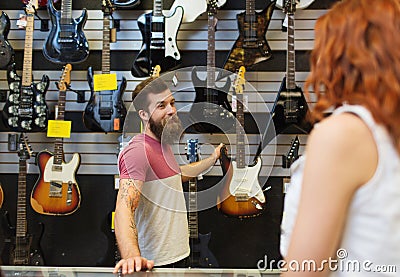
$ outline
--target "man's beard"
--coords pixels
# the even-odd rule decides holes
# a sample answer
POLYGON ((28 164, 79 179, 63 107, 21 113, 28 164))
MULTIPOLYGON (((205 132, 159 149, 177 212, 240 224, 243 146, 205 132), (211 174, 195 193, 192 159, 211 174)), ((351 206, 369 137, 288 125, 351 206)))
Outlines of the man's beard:
POLYGON ((183 129, 181 122, 177 115, 172 116, 172 117, 156 122, 150 117, 148 124, 149 124, 150 129, 155 136, 159 139, 162 144, 172 144, 177 141, 178 141, 182 133, 183 129))

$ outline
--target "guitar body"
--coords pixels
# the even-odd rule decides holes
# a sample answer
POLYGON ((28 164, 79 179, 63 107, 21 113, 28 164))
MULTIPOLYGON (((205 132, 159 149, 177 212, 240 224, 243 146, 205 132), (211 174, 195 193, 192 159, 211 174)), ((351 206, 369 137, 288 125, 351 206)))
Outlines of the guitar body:
POLYGON ((46 130, 49 113, 47 105, 45 101, 45 95, 49 86, 49 78, 47 75, 43 75, 41 81, 37 83, 33 83, 28 87, 22 87, 21 82, 21 78, 17 75, 15 67, 15 62, 8 67, 7 76, 10 92, 3 110, 3 118, 4 122, 12 131, 19 132, 36 132, 46 130))
POLYGON ((190 115, 192 122, 194 122, 193 126, 196 131, 203 133, 219 133, 223 131, 231 130, 235 125, 235 118, 232 113, 232 109, 227 97, 227 95, 231 85, 231 81, 229 77, 223 87, 207 88, 207 79, 203 80, 199 79, 197 75, 197 69, 194 67, 191 74, 192 81, 196 93, 194 103, 191 108, 190 115))
POLYGON ((1 11, 0 22, 0 68, 6 68, 8 64, 9 65, 13 58, 15 53, 12 47, 8 41, 7 38, 10 28, 10 20, 8 16, 5 12, 1 11))
POLYGON ((142 47, 135 59, 132 66, 131 70, 133 77, 147 77, 150 75, 152 67, 159 65, 165 72, 176 67, 181 63, 181 57, 176 42, 177 33, 183 17, 183 7, 177 7, 174 12, 174 13, 169 16, 157 17, 161 22, 154 22, 153 12, 141 15, 138 19, 137 23, 143 39, 142 47))
POLYGON ((268 60, 272 57, 272 51, 265 37, 275 6, 275 2, 271 1, 269 5, 262 11, 258 13, 256 11, 256 18, 255 22, 246 22, 246 14, 242 13, 238 14, 237 17, 239 32, 239 36, 231 50, 223 68, 234 73, 242 66, 249 68, 255 64, 268 60), (254 36, 251 41, 246 41, 245 35, 250 24, 253 24, 255 32, 254 36))
POLYGON ((61 12, 57 11, 54 6, 53 1, 48 1, 48 11, 52 25, 51 30, 43 46, 43 53, 46 59, 54 63, 64 64, 69 63, 79 63, 85 61, 89 54, 89 49, 88 42, 83 31, 83 28, 87 19, 87 10, 83 9, 82 15, 76 19, 72 19, 71 24, 61 24, 61 12))
POLYGON ((190 267, 199 268, 215 268, 219 266, 217 260, 211 251, 209 250, 208 245, 211 237, 211 233, 203 234, 198 233, 198 239, 190 239, 191 253, 189 257, 189 263, 190 267))
POLYGON ((114 91, 94 91, 93 72, 91 66, 88 70, 88 81, 91 92, 91 96, 85 109, 83 118, 85 126, 89 129, 94 131, 115 132, 122 132, 124 121, 127 111, 122 99, 123 94, 126 88, 127 82, 125 77, 123 77, 118 89, 114 91))
POLYGON ((5 239, 3 248, 0 256, 1 258, 2 265, 21 265, 44 266, 44 260, 42 252, 40 248, 40 241, 42 237, 44 229, 42 223, 40 223, 41 228, 39 236, 32 236, 28 234, 23 237, 16 236, 16 229, 10 224, 9 215, 6 210, 2 218, 2 227, 5 232, 5 239))
POLYGON ((293 126, 305 133, 308 133, 311 128, 310 123, 306 120, 306 116, 308 111, 308 106, 305 98, 301 88, 297 86, 293 89, 287 89, 286 81, 286 77, 284 77, 279 91, 272 110, 274 126, 275 126, 276 134, 279 134, 289 127, 293 126))
POLYGON ((227 156, 225 151, 221 151, 221 158, 220 158, 222 170, 225 176, 224 187, 217 201, 217 208, 225 215, 234 217, 243 218, 258 216, 262 213, 265 202, 265 197, 261 187, 258 181, 258 177, 261 167, 261 158, 259 157, 253 165, 242 168, 237 168, 235 161, 231 161, 227 156))
POLYGON ((74 154, 70 162, 59 165, 54 165, 54 158, 53 154, 47 151, 40 151, 36 158, 36 163, 39 167, 39 178, 34 187, 31 194, 31 206, 37 213, 48 215, 68 215, 73 213, 79 208, 81 199, 78 185, 75 178, 75 174, 79 167, 80 163, 80 157, 78 153, 74 154))

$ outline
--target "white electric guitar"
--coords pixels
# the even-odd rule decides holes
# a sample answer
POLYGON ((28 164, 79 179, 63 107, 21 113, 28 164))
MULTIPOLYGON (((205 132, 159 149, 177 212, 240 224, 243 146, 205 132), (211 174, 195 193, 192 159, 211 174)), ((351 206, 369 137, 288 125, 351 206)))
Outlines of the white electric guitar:
POLYGON ((264 209, 266 201, 263 191, 259 183, 258 178, 262 163, 261 158, 257 157, 254 164, 247 166, 245 159, 245 142, 243 102, 243 88, 245 81, 244 77, 245 67, 241 66, 239 69, 238 75, 234 83, 234 88, 237 100, 237 111, 236 116, 237 120, 236 127, 236 161, 231 161, 227 156, 227 151, 224 146, 221 151, 220 161, 225 181, 224 187, 217 201, 217 208, 226 215, 235 217, 244 218, 260 215, 264 209))
MULTIPOLYGON (((189 0, 175 0, 170 10, 171 14, 172 13, 176 10, 176 8, 180 6, 184 9, 184 12, 183 16, 182 23, 188 23, 192 22, 199 16, 207 11, 207 0, 197 0, 193 1, 189 0)), ((217 0, 216 3, 218 8, 222 6, 226 3, 226 0, 217 0)))
MULTIPOLYGON (((305 9, 309 6, 315 1, 313 0, 296 0, 296 9, 305 9)), ((276 2, 276 6, 281 9, 283 9, 285 6, 285 0, 277 0, 276 2)))

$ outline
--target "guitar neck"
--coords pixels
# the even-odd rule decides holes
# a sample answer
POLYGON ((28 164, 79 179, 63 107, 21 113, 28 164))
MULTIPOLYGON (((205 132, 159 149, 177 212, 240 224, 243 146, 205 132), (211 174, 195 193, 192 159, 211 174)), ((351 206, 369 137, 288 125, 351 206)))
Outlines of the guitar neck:
POLYGON ((109 74, 110 72, 110 20, 109 15, 104 15, 103 20, 103 39, 102 58, 102 73, 105 74, 109 74))
POLYGON ((71 24, 72 22, 72 0, 62 0, 61 5, 61 16, 60 23, 63 24, 71 24))
POLYGON ((197 202, 197 183, 196 178, 192 178, 189 182, 189 196, 188 198, 189 202, 188 209, 189 207, 188 216, 189 232, 191 240, 192 239, 196 239, 199 237, 198 232, 198 223, 197 202))
POLYGON ((24 53, 23 66, 22 86, 30 86, 32 82, 32 50, 33 42, 34 20, 34 14, 32 13, 28 13, 26 17, 27 21, 25 39, 24 53))
MULTIPOLYGON (((55 140, 54 153, 54 165, 61 165, 64 159, 63 144, 63 138, 56 138, 55 140)), ((64 90, 60 90, 59 93, 59 97, 57 109, 58 109, 56 119, 59 120, 64 120, 65 112, 66 95, 66 91, 64 90)))
POLYGON ((19 164, 18 187, 17 211, 16 233, 16 237, 25 237, 27 232, 26 209, 26 178, 27 168, 26 159, 20 157, 19 164))
POLYGON ((287 66, 286 85, 287 89, 294 89, 296 88, 295 77, 295 49, 294 45, 295 41, 294 22, 294 12, 293 14, 289 14, 287 15, 288 19, 288 28, 287 26, 288 37, 287 44, 288 42, 287 49, 287 66))
POLYGON ((246 5, 244 31, 244 46, 251 47, 255 47, 257 42, 257 28, 258 23, 256 18, 255 9, 255 0, 246 0, 246 5))
POLYGON ((217 20, 214 14, 209 14, 208 17, 208 38, 207 59, 207 88, 213 88, 215 84, 215 30, 216 20, 217 20))
POLYGON ((163 4, 163 0, 153 0, 153 16, 160 17, 164 16, 163 15, 162 12, 163 4))
POLYGON ((236 127, 236 158, 237 168, 245 168, 246 165, 245 160, 245 143, 244 138, 245 140, 244 123, 244 113, 243 108, 244 110, 243 101, 243 93, 236 93, 237 105, 236 120, 237 118, 236 127))

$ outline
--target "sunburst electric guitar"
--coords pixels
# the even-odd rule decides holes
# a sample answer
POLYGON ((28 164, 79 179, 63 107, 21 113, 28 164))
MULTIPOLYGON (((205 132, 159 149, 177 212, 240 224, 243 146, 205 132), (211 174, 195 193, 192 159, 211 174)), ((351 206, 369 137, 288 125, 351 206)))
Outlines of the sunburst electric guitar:
MULTIPOLYGON (((75 176, 80 164, 80 154, 74 153, 70 163, 65 163, 64 159, 63 144, 63 138, 55 138, 54 154, 44 150, 37 155, 36 162, 40 170, 40 176, 33 189, 31 195, 31 205, 34 210, 40 214, 53 215, 69 215, 76 211, 80 205, 80 193, 78 185, 76 181, 75 176)), ((67 64, 64 68, 59 84, 59 91, 58 110, 56 120, 64 120, 66 93, 67 88, 70 83, 70 77, 71 65, 67 64)))
POLYGON ((236 128, 236 161, 231 161, 227 155, 227 151, 224 146, 221 150, 220 160, 225 182, 223 189, 217 200, 217 208, 225 215, 234 217, 243 218, 260 215, 264 209, 266 201, 264 194, 258 180, 258 176, 260 171, 262 162, 260 157, 257 157, 254 163, 249 166, 246 165, 245 156, 245 142, 244 123, 243 100, 243 89, 245 81, 244 77, 245 69, 242 65, 239 70, 237 77, 234 83, 234 88, 237 99, 237 111, 236 115, 237 119, 236 128))

